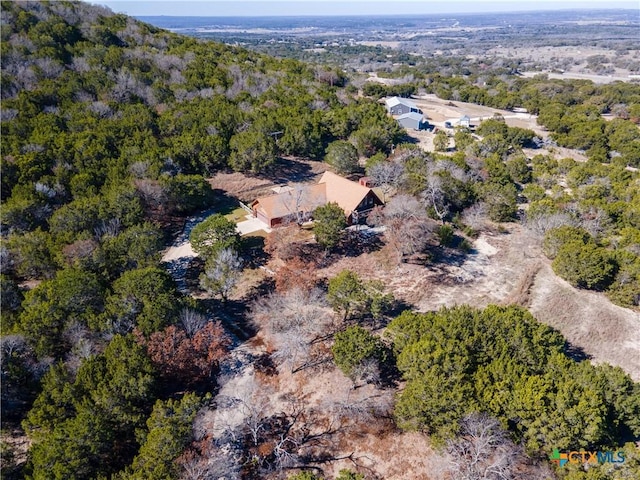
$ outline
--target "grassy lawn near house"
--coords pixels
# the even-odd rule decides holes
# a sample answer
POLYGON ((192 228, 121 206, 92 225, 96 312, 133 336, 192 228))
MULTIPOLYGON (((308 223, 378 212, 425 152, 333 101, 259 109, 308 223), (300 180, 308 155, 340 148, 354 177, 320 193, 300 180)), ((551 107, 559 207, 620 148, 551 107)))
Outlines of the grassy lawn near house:
POLYGON ((238 207, 229 213, 225 215, 226 218, 236 223, 246 220, 245 216, 249 213, 247 211, 240 207, 238 207))

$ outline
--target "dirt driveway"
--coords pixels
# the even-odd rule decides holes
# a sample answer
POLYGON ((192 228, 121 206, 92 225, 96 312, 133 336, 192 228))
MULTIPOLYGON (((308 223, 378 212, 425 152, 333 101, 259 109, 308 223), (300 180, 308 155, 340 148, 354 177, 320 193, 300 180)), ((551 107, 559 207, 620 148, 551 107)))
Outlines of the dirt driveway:
POLYGON ((424 113, 432 124, 443 128, 445 120, 457 119, 465 115, 470 117, 472 124, 478 124, 482 121, 492 117, 497 114, 502 115, 509 126, 517 126, 530 129, 534 131, 541 136, 546 136, 547 132, 542 129, 537 123, 537 116, 527 113, 520 113, 488 107, 480 105, 465 102, 445 100, 438 97, 434 94, 427 94, 420 96, 415 96, 411 99, 424 113))

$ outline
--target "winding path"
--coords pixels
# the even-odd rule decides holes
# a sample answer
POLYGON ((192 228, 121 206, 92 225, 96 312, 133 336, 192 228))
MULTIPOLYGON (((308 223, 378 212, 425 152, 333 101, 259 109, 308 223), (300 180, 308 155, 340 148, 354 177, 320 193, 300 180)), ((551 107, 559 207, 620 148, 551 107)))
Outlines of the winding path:
POLYGON ((161 261, 166 264, 167 269, 176 283, 180 292, 184 294, 190 294, 186 284, 186 275, 189 263, 197 255, 193 250, 189 241, 189 237, 193 228, 208 217, 217 211, 213 208, 202 211, 187 219, 183 230, 174 240, 171 245, 163 254, 161 261))
MULTIPOLYGON (((209 314, 210 319, 220 319, 231 341, 230 352, 221 362, 219 376, 220 390, 215 398, 220 401, 236 398, 242 392, 247 389, 247 385, 253 385, 255 375, 254 364, 256 358, 264 352, 264 348, 254 346, 248 340, 251 335, 244 331, 229 312, 219 311, 215 315, 209 314)), ((186 282, 186 275, 190 263, 197 255, 193 250, 189 241, 189 237, 193 228, 212 214, 216 213, 216 209, 212 208, 201 212, 187 219, 183 230, 173 241, 163 254, 162 261, 177 285, 179 291, 186 295, 192 295, 186 282)), ((215 438, 223 438, 229 428, 236 428, 244 422, 247 414, 241 407, 237 406, 220 411, 216 409, 209 409, 204 413, 205 419, 203 424, 215 438)))

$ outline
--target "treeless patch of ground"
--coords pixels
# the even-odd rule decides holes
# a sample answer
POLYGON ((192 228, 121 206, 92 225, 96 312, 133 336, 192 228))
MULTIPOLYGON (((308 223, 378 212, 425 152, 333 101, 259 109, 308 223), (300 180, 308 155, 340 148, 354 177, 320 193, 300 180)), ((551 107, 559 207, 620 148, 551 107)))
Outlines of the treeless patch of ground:
POLYGON ((551 148, 531 149, 526 148, 522 150, 530 159, 536 155, 548 155, 558 160, 566 158, 570 158, 576 161, 581 162, 585 162, 588 160, 585 154, 577 150, 563 147, 549 147, 551 148))
POLYGON ((341 469, 352 469, 365 474, 370 473, 377 476, 372 478, 383 478, 387 480, 434 480, 443 478, 444 472, 448 466, 445 459, 432 450, 428 437, 416 432, 405 432, 392 431, 377 435, 363 435, 354 440, 354 460, 359 465, 355 466, 351 459, 341 460, 333 465, 333 475, 337 475, 341 469))
POLYGON ((355 390, 351 381, 330 362, 324 365, 292 374, 286 369, 281 369, 273 386, 279 394, 272 396, 269 407, 275 412, 287 410, 286 400, 293 397, 302 402, 308 412, 316 412, 315 420, 308 423, 311 435, 323 435, 321 439, 331 457, 324 462, 316 464, 329 479, 335 477, 341 469, 349 469, 366 475, 366 478, 382 478, 390 480, 404 480, 408 479, 431 480, 441 479, 445 467, 443 458, 434 452, 427 436, 414 432, 404 432, 397 430, 389 419, 379 418, 359 418, 357 413, 351 413, 341 420, 340 409, 346 405, 357 406, 366 401, 376 404, 387 403, 393 398, 393 391, 379 389, 371 385, 360 386, 355 390))
POLYGON ((437 247, 432 252, 440 258, 425 266, 404 263, 397 266, 385 249, 358 257, 344 258, 324 270, 322 274, 331 277, 346 268, 357 272, 364 277, 382 280, 394 294, 398 298, 422 311, 433 310, 446 305, 469 304, 479 307, 501 302, 518 283, 520 272, 540 256, 539 248, 525 233, 524 229, 517 224, 507 226, 507 233, 482 234, 474 243, 474 250, 468 255, 442 250, 437 247))
MULTIPOLYGON (((525 113, 519 113, 463 102, 440 99, 433 93, 412 99, 428 118, 430 123, 435 125, 437 129, 443 129, 445 120, 455 120, 466 114, 471 118, 471 124, 477 126, 483 120, 491 118, 495 115, 501 115, 508 126, 533 130, 538 137, 545 139, 549 137, 549 130, 537 123, 537 115, 525 113)), ((546 148, 524 148, 523 151, 527 157, 531 158, 537 155, 548 155, 557 159, 570 158, 577 161, 586 162, 587 158, 583 152, 573 149, 558 146, 546 148)), ((434 151, 433 139, 437 130, 407 130, 407 135, 413 139, 418 145, 426 151, 434 151)), ((451 136, 455 132, 451 129, 445 129, 451 136)), ((454 146, 454 140, 450 139, 450 148, 454 146)))
POLYGON ((208 179, 209 183, 214 190, 220 190, 225 191, 228 195, 233 196, 245 201, 249 201, 269 190, 275 185, 271 180, 258 177, 252 177, 240 172, 235 172, 231 173, 225 172, 218 172, 215 176, 208 179))
POLYGON ((503 116, 508 124, 512 121, 517 121, 519 127, 532 129, 536 132, 542 128, 537 124, 537 116, 526 113, 519 113, 466 102, 442 99, 433 94, 424 94, 426 95, 416 96, 411 99, 424 113, 431 123, 441 126, 445 120, 454 120, 466 115, 471 118, 471 123, 477 125, 482 121, 497 115, 503 116))
MULTIPOLYGON (((471 117, 471 124, 476 126, 484 120, 491 118, 495 115, 501 115, 505 120, 506 124, 512 127, 518 127, 533 130, 539 137, 546 138, 549 134, 545 128, 537 124, 537 116, 526 113, 518 113, 475 104, 457 101, 446 100, 439 98, 434 94, 428 94, 410 99, 422 110, 431 124, 436 126, 436 129, 443 129, 445 120, 456 120, 465 115, 471 117)), ((407 130, 407 135, 413 139, 420 147, 427 151, 434 151, 433 139, 437 130, 407 130)), ((532 156, 544 152, 532 149, 532 156)), ((455 132, 451 129, 445 129, 451 136, 455 132)), ((450 140, 450 148, 455 143, 450 140)))
POLYGON ((212 188, 224 191, 227 195, 238 198, 244 202, 249 202, 260 196, 274 193, 270 190, 276 186, 293 183, 316 183, 321 174, 330 169, 329 165, 323 162, 293 157, 280 158, 270 171, 257 175, 253 175, 237 172, 219 172, 207 180, 212 188))
POLYGON ((530 302, 530 310, 537 319, 561 331, 571 344, 579 347, 596 363, 607 363, 623 368, 636 381, 640 381, 640 313, 614 305, 603 294, 574 288, 555 274, 547 262, 540 270, 532 286, 530 302))
POLYGON ((4 443, 3 450, 2 467, 4 475, 6 469, 6 479, 21 478, 16 473, 22 470, 28 459, 28 451, 32 442, 21 427, 17 426, 7 426, 6 421, 0 434, 0 441, 4 443), (13 458, 8 458, 8 452, 12 452, 13 458))
POLYGON ((344 258, 319 272, 322 276, 332 277, 345 268, 356 271, 364 278, 381 280, 396 297, 422 311, 436 310, 443 306, 467 304, 480 308, 493 304, 515 303, 528 307, 537 319, 559 330, 573 346, 581 349, 596 363, 606 362, 621 367, 636 380, 640 382, 640 313, 614 305, 602 294, 574 288, 554 274, 548 261, 541 252, 538 240, 528 230, 517 224, 507 224, 505 233, 482 234, 473 244, 475 250, 464 259, 443 259, 425 266, 405 264, 396 266, 385 254, 385 249, 356 257, 344 258))

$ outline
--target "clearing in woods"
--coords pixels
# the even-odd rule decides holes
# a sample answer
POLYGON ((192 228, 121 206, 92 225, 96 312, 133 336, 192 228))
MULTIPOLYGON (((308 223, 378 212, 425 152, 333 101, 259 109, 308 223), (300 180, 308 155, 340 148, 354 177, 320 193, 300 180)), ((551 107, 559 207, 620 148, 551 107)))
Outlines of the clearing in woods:
POLYGON ((467 304, 481 308, 489 304, 517 304, 527 307, 538 320, 559 330, 569 342, 573 350, 577 350, 595 363, 605 362, 623 368, 635 381, 640 381, 640 312, 613 305, 604 294, 576 289, 554 274, 548 261, 540 251, 540 243, 530 231, 518 224, 505 224, 505 233, 483 233, 473 243, 474 251, 462 261, 440 262, 425 266, 406 264, 396 266, 385 259, 384 250, 342 259, 320 273, 330 278, 343 269, 358 271, 363 278, 382 280, 395 296, 422 311, 435 310, 441 307, 467 304))
MULTIPOLYGON (((613 305, 604 294, 576 289, 555 275, 540 248, 540 242, 534 234, 519 224, 504 224, 504 233, 484 232, 473 243, 474 251, 463 260, 441 261, 425 266, 406 264, 398 266, 387 258, 384 250, 366 253, 356 257, 344 257, 318 273, 328 279, 344 269, 356 270, 364 279, 381 279, 395 296, 422 311, 433 310, 445 306, 468 304, 480 308, 492 303, 506 304, 515 303, 527 307, 537 319, 559 330, 576 350, 581 351, 595 362, 606 362, 621 367, 636 380, 640 380, 640 312, 613 305)), ((275 185, 285 183, 282 178, 255 178, 238 173, 217 175, 209 181, 213 187, 225 190, 227 194, 249 199, 275 185)), ((287 159, 295 181, 312 181, 327 168, 326 163, 287 159)))
MULTIPOLYGON (((435 310, 443 306, 466 304, 481 308, 489 304, 518 304, 526 307, 541 321, 559 330, 568 340, 572 352, 598 363, 605 362, 621 367, 636 380, 640 380, 640 313, 615 306, 602 294, 577 290, 556 276, 541 251, 539 238, 522 226, 514 223, 485 231, 473 243, 473 250, 465 257, 445 251, 435 251, 437 259, 426 265, 396 264, 385 249, 336 259, 334 263, 318 271, 318 276, 331 278, 344 269, 356 270, 362 278, 382 280, 397 298, 420 311, 435 310)), ((296 398, 296 408, 301 408, 309 425, 309 435, 317 437, 319 444, 309 450, 318 453, 329 446, 333 459, 322 466, 324 473, 336 475, 341 468, 356 468, 360 471, 394 480, 409 478, 429 480, 443 478, 448 459, 433 450, 428 438, 416 433, 399 432, 392 424, 379 418, 375 421, 366 418, 367 405, 391 405, 393 391, 366 385, 354 389, 352 383, 328 361, 294 374, 283 368, 275 376, 266 376, 256 371, 254 360, 270 350, 269 341, 259 329, 255 338, 237 344, 230 357, 222 366, 223 374, 218 400, 244 398, 260 408, 262 416, 275 415, 292 409, 291 399, 296 398), (360 404, 365 417, 357 416, 352 408, 360 404), (349 404, 349 415, 341 414, 349 404)), ((213 187, 247 200, 269 190, 271 186, 283 183, 280 178, 257 178, 234 173, 217 175, 210 180, 213 187)), ((228 428, 251 420, 243 409, 205 411, 199 427, 220 436, 228 428)), ((262 269, 248 269, 232 299, 249 303, 254 288, 268 278, 279 266, 272 260, 262 269)), ((289 161, 298 181, 313 181, 325 163, 289 161)))

